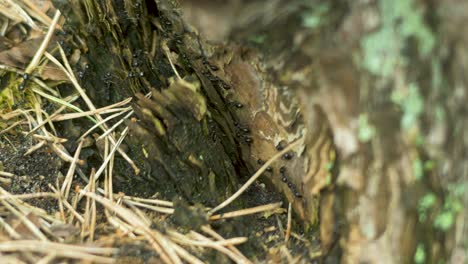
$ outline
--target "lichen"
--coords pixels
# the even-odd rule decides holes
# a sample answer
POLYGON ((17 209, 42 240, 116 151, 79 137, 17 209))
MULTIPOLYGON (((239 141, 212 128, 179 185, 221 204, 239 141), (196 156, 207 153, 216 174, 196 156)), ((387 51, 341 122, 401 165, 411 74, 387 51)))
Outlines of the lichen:
POLYGON ((429 27, 425 24, 423 11, 415 5, 414 1, 401 0, 391 1, 382 0, 378 2, 381 13, 381 29, 364 37, 361 43, 363 52, 363 65, 370 73, 384 77, 388 77, 398 65, 406 65, 407 59, 403 54, 403 50, 409 45, 409 40, 413 38, 417 41, 418 56, 425 57, 429 56, 435 45, 435 38, 429 27))

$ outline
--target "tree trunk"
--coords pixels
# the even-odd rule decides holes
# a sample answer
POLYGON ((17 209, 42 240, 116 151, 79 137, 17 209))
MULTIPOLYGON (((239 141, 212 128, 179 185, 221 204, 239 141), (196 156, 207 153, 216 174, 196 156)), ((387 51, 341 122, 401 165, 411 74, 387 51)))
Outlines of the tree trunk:
POLYGON ((78 35, 85 39, 87 53, 79 63, 96 67, 82 80, 96 101, 102 104, 116 101, 124 96, 137 94, 138 101, 134 107, 139 120, 132 122, 132 151, 141 157, 140 164, 147 179, 171 180, 173 188, 164 187, 166 194, 182 195, 189 201, 215 205, 235 190, 241 176, 249 175, 280 150, 298 139, 304 142, 270 168, 264 177, 291 202, 299 219, 311 226, 319 225, 324 253, 335 246, 333 253, 345 263, 432 263, 464 256, 463 238, 468 236, 462 203, 466 201, 467 169, 465 164, 468 141, 464 128, 467 124, 464 114, 468 83, 464 75, 467 57, 466 52, 468 32, 462 29, 468 18, 455 11, 465 4, 460 1, 341 1, 321 2, 287 1, 253 2, 238 6, 239 18, 229 31, 232 37, 249 45, 211 45, 183 22, 174 6, 164 1, 74 2, 70 24, 88 25, 78 35), (260 3, 269 7, 252 14, 247 11, 260 3), (152 91, 151 99, 142 95, 152 91), (242 21, 242 14, 250 18, 242 21))
MULTIPOLYGON (((350 263, 435 263, 449 259, 453 262, 466 260, 466 244, 467 230, 464 224, 467 215, 462 206, 468 202, 464 191, 467 185, 465 119, 464 114, 467 83, 462 74, 465 68, 466 32, 458 30, 467 18, 458 11, 465 7, 464 1, 335 1, 326 3, 294 1, 286 3, 275 1, 249 3, 240 8, 237 1, 231 1, 239 14, 247 14, 225 24, 232 27, 231 38, 252 43, 265 53, 268 66, 273 70, 277 82, 296 91, 300 96, 304 117, 309 129, 318 126, 311 114, 318 107, 323 109, 331 125, 339 159, 337 185, 333 192, 338 199, 335 205, 337 226, 330 220, 332 211, 325 208, 326 201, 334 201, 333 195, 322 191, 322 213, 321 230, 323 246, 327 248, 334 231, 338 233, 343 262, 350 263), (262 5, 264 9, 254 9, 255 5, 262 5), (258 10, 253 16, 251 10, 258 10)), ((202 32, 226 32, 226 29, 212 31, 205 27, 202 32)), ((218 35, 206 34, 214 38, 223 38, 218 35)))

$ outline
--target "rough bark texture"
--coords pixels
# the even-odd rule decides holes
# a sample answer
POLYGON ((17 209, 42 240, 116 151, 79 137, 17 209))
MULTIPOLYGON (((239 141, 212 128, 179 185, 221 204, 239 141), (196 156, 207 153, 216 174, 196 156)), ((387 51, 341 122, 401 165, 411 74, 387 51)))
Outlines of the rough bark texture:
MULTIPOLYGON (((442 260, 466 261, 466 213, 462 208, 467 202, 466 188, 468 173, 466 166, 465 104, 467 83, 462 73, 466 71, 466 31, 460 29, 467 17, 459 11, 467 5, 461 1, 332 1, 327 3, 295 1, 285 3, 280 1, 255 1, 239 5, 239 1, 230 1, 234 13, 244 14, 219 25, 232 29, 210 30, 205 19, 197 22, 206 36, 216 39, 230 34, 235 40, 252 43, 266 54, 266 63, 276 77, 276 81, 299 94, 306 123, 310 127, 315 127, 317 122, 307 116, 318 105, 330 121, 339 159, 339 174, 335 191, 338 226, 333 227, 333 222, 321 221, 322 238, 331 237, 330 232, 339 231, 339 246, 343 251, 342 261, 346 263, 436 263, 442 260), (254 7, 263 4, 262 10, 254 7)), ((213 10, 224 11, 211 1, 210 12, 204 13, 208 18, 213 10)), ((193 19, 197 10, 187 11, 186 19, 193 19)))
MULTIPOLYGON (((278 148, 304 136, 305 144, 275 165, 268 177, 276 188, 292 202, 298 216, 307 223, 320 225, 324 252, 338 239, 343 263, 436 263, 441 260, 463 256, 463 237, 468 237, 461 205, 468 198, 459 187, 467 184, 466 158, 468 139, 464 131, 467 124, 465 115, 468 84, 465 76, 468 45, 463 27, 468 21, 466 15, 455 11, 465 4, 460 1, 375 1, 290 2, 271 1, 266 8, 248 16, 229 31, 236 40, 251 40, 261 53, 245 47, 208 44, 181 20, 171 3, 119 1, 112 3, 77 2, 73 11, 82 25, 96 25, 82 32, 88 46, 87 60, 98 66, 90 80, 109 89, 106 99, 96 90, 93 98, 112 102, 114 95, 153 92, 150 100, 139 94, 135 108, 140 121, 133 123, 133 133, 140 136, 132 143, 148 153, 145 172, 148 178, 163 177, 173 180, 175 193, 181 193, 194 202, 222 201, 236 187, 239 175, 247 175, 276 152, 278 148), (175 79, 171 63, 184 80, 175 79), (128 74, 144 72, 142 78, 133 78, 128 74), (340 164, 335 164, 335 144, 340 164), (339 170, 336 184, 332 175, 339 170), (95 15, 84 10, 99 10, 95 15), (211 192, 203 192, 208 185, 211 192)), ((262 2, 256 1, 237 11, 241 13, 262 2)))

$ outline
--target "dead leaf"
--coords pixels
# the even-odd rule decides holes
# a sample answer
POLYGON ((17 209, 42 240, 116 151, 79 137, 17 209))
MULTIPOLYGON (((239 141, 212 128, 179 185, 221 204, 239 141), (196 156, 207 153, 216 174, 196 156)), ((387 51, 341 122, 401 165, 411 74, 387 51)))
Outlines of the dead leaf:
MULTIPOLYGON (((23 42, 9 49, 0 52, 0 64, 1 64, 18 69, 23 70, 25 69, 32 59, 42 42, 42 38, 35 38, 23 42)), ((39 73, 35 72, 43 79, 45 79, 58 81, 67 80, 65 73, 52 63, 48 63, 39 73)), ((50 43, 54 43, 53 39, 50 43)), ((51 49, 50 45, 48 49, 51 49)))

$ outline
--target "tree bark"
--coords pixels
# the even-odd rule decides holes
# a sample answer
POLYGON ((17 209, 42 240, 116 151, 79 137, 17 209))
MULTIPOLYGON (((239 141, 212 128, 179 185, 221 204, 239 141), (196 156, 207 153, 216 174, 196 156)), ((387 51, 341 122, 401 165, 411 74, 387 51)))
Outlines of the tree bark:
POLYGON ((136 153, 146 150, 147 158, 140 155, 148 178, 167 179, 173 183, 173 194, 183 194, 187 200, 215 205, 236 189, 240 175, 248 175, 285 146, 302 138, 304 143, 272 167, 266 178, 292 203, 298 217, 311 226, 319 225, 324 252, 335 246, 343 263, 435 263, 465 254, 463 237, 468 237, 467 229, 463 224, 467 214, 462 209, 468 198, 462 189, 467 183, 466 153, 468 141, 465 133, 467 81, 463 74, 467 64, 465 32, 453 31, 468 20, 463 14, 451 12, 464 4, 458 1, 376 1, 332 1, 328 3, 316 3, 272 1, 273 8, 254 15, 254 22, 231 29, 232 37, 242 41, 250 39, 261 53, 241 45, 214 45, 207 42, 182 21, 174 5, 165 1, 153 1, 75 2, 73 9, 76 19, 69 22, 88 26, 78 35, 85 39, 88 51, 80 65, 87 63, 96 68, 83 81, 95 99, 102 104, 118 100, 122 96, 138 94, 135 109, 139 120, 132 123, 132 149, 136 153), (152 91, 151 100, 142 95, 152 91))
MULTIPOLYGON (((466 155, 464 104, 467 88, 466 78, 461 77, 465 67, 466 32, 458 30, 467 18, 459 11, 467 5, 462 1, 332 1, 327 3, 294 1, 286 3, 276 1, 245 3, 240 9, 238 1, 230 1, 240 15, 231 21, 231 37, 239 41, 254 43, 265 55, 266 63, 275 77, 275 81, 299 94, 306 125, 309 129, 318 125, 314 117, 314 109, 321 108, 330 122, 339 160, 339 173, 334 191, 322 191, 322 220, 320 224, 324 249, 329 245, 334 233, 338 233, 340 247, 343 253, 341 260, 346 263, 436 263, 449 260, 453 262, 466 260, 466 244, 467 230, 464 224, 467 215, 462 205, 467 203, 466 186, 467 182, 466 155), (335 201, 336 223, 330 220, 333 215, 324 200, 335 201), (263 10, 253 7, 264 4, 263 10)), ((220 39, 219 32, 230 32, 225 28, 207 36, 220 39)), ((212 33, 208 27, 201 27, 200 31, 212 33)))

